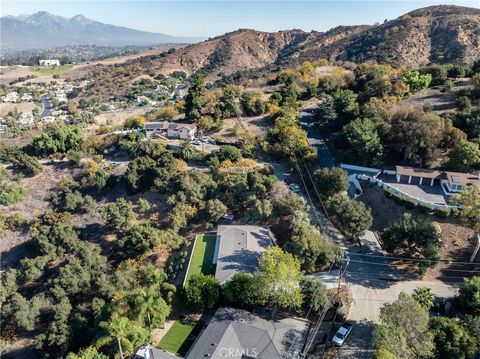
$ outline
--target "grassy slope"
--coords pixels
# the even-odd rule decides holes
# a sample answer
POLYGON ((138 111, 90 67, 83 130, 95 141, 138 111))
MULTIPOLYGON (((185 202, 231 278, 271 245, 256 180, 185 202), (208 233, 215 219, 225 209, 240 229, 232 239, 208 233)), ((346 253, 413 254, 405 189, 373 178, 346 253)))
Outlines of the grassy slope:
POLYGON ((71 70, 73 67, 73 65, 62 65, 64 66, 44 67, 30 67, 29 70, 37 74, 44 76, 51 76, 65 72, 71 70))

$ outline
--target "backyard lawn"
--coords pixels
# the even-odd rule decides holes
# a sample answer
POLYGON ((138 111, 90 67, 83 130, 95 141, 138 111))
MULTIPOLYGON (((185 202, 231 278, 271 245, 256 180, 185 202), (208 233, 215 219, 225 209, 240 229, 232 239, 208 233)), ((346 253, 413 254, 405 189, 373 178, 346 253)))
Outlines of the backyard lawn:
POLYGON ((169 352, 178 354, 182 356, 186 355, 186 354, 193 343, 196 337, 199 333, 203 325, 199 321, 199 323, 190 322, 177 320, 170 329, 165 335, 160 342, 159 347, 164 350, 169 352))
POLYGON ((189 269, 186 278, 186 282, 192 275, 201 273, 206 274, 215 274, 215 268, 216 266, 212 263, 214 255, 216 239, 216 235, 205 235, 201 236, 197 236, 195 242, 193 252, 191 256, 189 269))

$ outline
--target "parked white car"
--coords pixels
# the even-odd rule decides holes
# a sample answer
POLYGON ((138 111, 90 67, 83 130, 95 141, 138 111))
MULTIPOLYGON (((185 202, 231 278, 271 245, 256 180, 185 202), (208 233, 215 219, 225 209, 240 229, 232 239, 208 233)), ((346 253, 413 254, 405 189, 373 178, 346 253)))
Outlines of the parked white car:
POLYGON ((289 186, 289 187, 292 191, 296 193, 300 192, 300 190, 301 190, 299 185, 295 183, 291 183, 289 186))
POLYGON ((353 327, 352 325, 348 323, 344 323, 338 330, 335 335, 332 339, 332 343, 337 346, 342 346, 344 343, 347 337, 350 333, 351 332, 353 327))

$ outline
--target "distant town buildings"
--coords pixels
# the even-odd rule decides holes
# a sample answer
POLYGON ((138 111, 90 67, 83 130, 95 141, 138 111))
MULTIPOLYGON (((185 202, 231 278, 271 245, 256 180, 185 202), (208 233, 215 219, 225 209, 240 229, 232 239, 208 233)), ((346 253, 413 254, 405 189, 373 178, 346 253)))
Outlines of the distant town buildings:
POLYGON ((24 102, 32 102, 33 100, 33 96, 31 94, 25 93, 25 94, 21 96, 20 100, 24 102))
POLYGON ((43 67, 60 66, 60 61, 57 59, 42 59, 44 60, 39 60, 39 64, 42 68, 43 67))
POLYGON ((2 97, 2 101, 5 102, 15 103, 18 101, 19 97, 19 96, 18 92, 14 91, 7 93, 6 95, 2 97))
POLYGON ((22 112, 18 121, 20 125, 25 126, 29 126, 34 125, 34 116, 31 110, 27 112, 22 112))

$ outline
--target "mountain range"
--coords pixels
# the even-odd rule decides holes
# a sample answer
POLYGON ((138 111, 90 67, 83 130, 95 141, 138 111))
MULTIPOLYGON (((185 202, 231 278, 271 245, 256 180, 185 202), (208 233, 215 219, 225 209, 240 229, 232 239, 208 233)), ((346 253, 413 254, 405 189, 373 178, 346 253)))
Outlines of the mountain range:
POLYGON ((190 74, 199 70, 203 70, 215 76, 222 74, 231 74, 240 70, 261 68, 270 65, 294 65, 306 60, 315 61, 321 59, 327 59, 331 61, 375 62, 391 64, 397 66, 417 67, 434 63, 452 63, 456 62, 470 64, 480 59, 480 9, 455 6, 442 5, 419 9, 408 13, 396 19, 376 25, 340 26, 325 32, 295 30, 283 31, 269 33, 246 29, 239 30, 179 49, 173 53, 142 62, 148 63, 149 68, 156 68, 161 72, 184 71, 190 74))
POLYGON ((373 25, 339 26, 326 32, 291 30, 272 32, 265 32, 248 29, 242 29, 203 41, 199 38, 180 38, 167 35, 145 32, 101 23, 78 15, 69 19, 44 12, 39 12, 33 15, 16 17, 8 16, 0 18, 2 51, 6 51, 10 48, 33 48, 83 44, 118 46, 135 45, 151 45, 163 43, 194 43, 175 51, 138 59, 141 66, 161 72, 184 71, 189 75, 201 69, 213 76, 224 74, 228 75, 243 70, 263 68, 270 65, 280 66, 297 64, 306 60, 314 61, 319 60, 387 63, 397 66, 417 67, 433 63, 460 63, 471 64, 480 59, 480 9, 448 5, 441 5, 418 9, 403 15, 396 19, 373 25))
POLYGON ((164 34, 141 31, 123 27, 106 24, 89 19, 81 15, 77 15, 71 18, 66 18, 41 11, 31 15, 5 16, 0 18, 1 43, 2 51, 50 48, 72 45, 91 45, 120 47, 125 46, 146 46, 169 43, 191 43, 203 40, 199 37, 177 37, 164 34))

